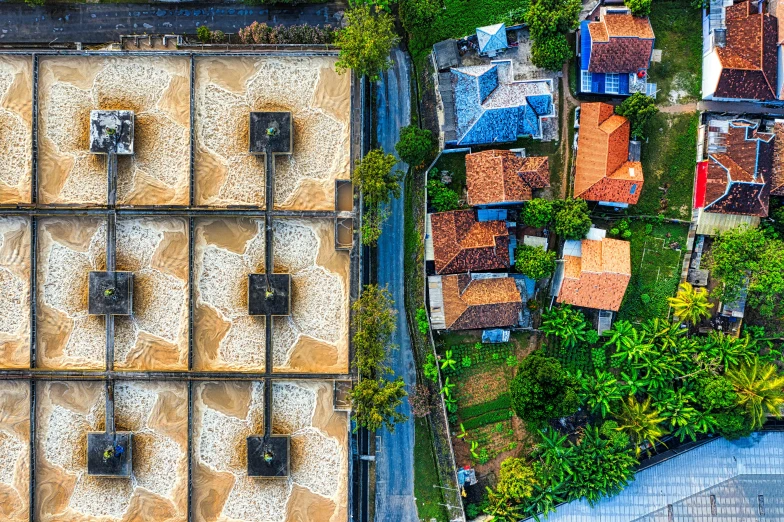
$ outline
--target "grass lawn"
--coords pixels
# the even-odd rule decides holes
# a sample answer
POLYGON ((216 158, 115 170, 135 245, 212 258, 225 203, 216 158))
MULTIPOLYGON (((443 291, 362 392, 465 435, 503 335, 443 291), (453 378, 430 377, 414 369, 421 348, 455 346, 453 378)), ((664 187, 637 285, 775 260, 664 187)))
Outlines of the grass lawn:
POLYGON ((688 224, 646 222, 641 220, 633 220, 630 225, 631 236, 631 264, 632 276, 617 318, 636 322, 657 317, 666 317, 669 307, 666 299, 675 295, 680 279, 683 255, 685 251, 688 229, 688 224), (678 243, 680 250, 671 248, 671 243, 678 243), (651 232, 646 234, 646 227, 651 224, 651 232))
POLYGON ((466 187, 466 168, 465 161, 466 153, 462 152, 453 152, 451 153, 442 153, 434 167, 440 171, 438 172, 447 171, 450 173, 452 179, 448 186, 451 189, 455 191, 461 196, 466 187))
POLYGON ((659 90, 657 101, 663 104, 670 104, 670 93, 678 91, 680 104, 700 99, 701 83, 702 29, 700 12, 690 6, 689 0, 664 1, 659 0, 653 4, 650 19, 655 36, 655 48, 663 50, 661 62, 652 64, 649 73, 649 81, 656 83, 659 90))
POLYGON ((442 490, 432 486, 441 484, 439 478, 433 451, 433 443, 427 418, 416 418, 415 423, 415 446, 414 450, 415 458, 414 464, 415 468, 414 489, 419 518, 424 521, 436 520, 440 522, 448 521, 449 517, 444 504, 442 490))
POLYGON ((444 7, 433 21, 423 28, 410 35, 410 50, 415 60, 429 53, 434 44, 447 38, 461 38, 475 32, 476 28, 500 22, 509 11, 520 8, 527 4, 527 0, 444 0, 444 7))
POLYGON ((477 151, 493 149, 501 149, 524 148, 527 156, 549 156, 550 176, 550 180, 553 194, 558 194, 560 189, 561 175, 563 167, 563 159, 560 146, 560 141, 555 141, 545 142, 528 137, 523 137, 512 143, 481 146, 472 146, 472 151, 477 151))
POLYGON ((657 113, 649 123, 647 131, 648 142, 643 144, 641 158, 644 176, 644 187, 638 204, 629 208, 630 213, 637 215, 657 215, 661 212, 665 217, 690 220, 691 215, 692 199, 696 160, 696 140, 699 117, 697 113, 674 114, 657 113), (666 208, 662 211, 662 198, 667 200, 666 208), (666 196, 659 187, 666 187, 666 196))

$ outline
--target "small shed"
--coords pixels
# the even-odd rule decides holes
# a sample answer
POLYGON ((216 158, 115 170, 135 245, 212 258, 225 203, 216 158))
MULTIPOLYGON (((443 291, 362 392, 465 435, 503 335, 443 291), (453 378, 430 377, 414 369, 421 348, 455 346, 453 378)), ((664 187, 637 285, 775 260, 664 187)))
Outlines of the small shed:
POLYGON ((510 337, 510 331, 503 329, 489 329, 483 330, 482 337, 482 343, 488 344, 493 343, 504 343, 509 341, 510 337))
POLYGON ((691 284, 696 287, 705 287, 708 285, 709 271, 706 269, 689 269, 688 274, 687 281, 691 284))
POLYGON ((436 67, 438 71, 446 71, 453 67, 457 67, 459 64, 457 41, 453 39, 449 39, 436 43, 433 47, 433 54, 436 67))
POLYGON ((480 54, 493 57, 499 52, 508 48, 506 33, 506 27, 504 23, 477 28, 476 33, 478 41, 480 54))

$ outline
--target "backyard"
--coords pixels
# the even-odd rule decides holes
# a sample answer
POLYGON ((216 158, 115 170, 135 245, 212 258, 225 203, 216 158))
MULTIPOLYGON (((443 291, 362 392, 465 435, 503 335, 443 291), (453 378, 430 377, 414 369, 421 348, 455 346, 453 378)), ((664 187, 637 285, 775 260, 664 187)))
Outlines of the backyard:
POLYGON ((700 98, 701 80, 702 34, 701 17, 699 11, 693 8, 688 1, 679 0, 675 1, 660 1, 654 4, 650 17, 656 40, 654 48, 662 50, 662 62, 652 64, 649 73, 650 81, 656 83, 659 91, 657 102, 663 105, 692 102, 700 98))
POLYGON ((677 114, 660 113, 652 118, 647 127, 647 142, 643 145, 641 158, 645 182, 638 204, 630 207, 631 214, 651 216, 660 214, 668 218, 691 220, 693 185, 696 160, 696 141, 699 116, 696 112, 677 114))
POLYGON ((634 220, 630 223, 631 263, 632 276, 617 318, 639 323, 647 319, 666 317, 669 307, 667 298, 674 296, 679 283, 688 230, 688 225, 675 223, 659 223, 654 220, 647 222, 640 220, 634 220))

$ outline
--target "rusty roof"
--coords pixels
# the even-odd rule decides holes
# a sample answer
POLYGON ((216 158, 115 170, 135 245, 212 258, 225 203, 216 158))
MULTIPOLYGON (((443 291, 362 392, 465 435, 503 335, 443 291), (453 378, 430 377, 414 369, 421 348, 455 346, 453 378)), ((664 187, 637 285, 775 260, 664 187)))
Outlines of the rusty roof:
POLYGON ((467 274, 442 276, 442 285, 443 305, 446 328, 454 330, 493 328, 494 327, 510 327, 517 323, 519 314, 522 308, 522 301, 520 293, 512 277, 478 279, 473 279, 467 274))
POLYGON ((504 150, 490 150, 466 155, 466 179, 469 205, 475 206, 499 203, 529 201, 532 196, 532 189, 537 189, 549 186, 549 162, 547 157, 531 157, 521 158, 512 151, 504 150))
MULTIPOLYGON (((776 120, 773 130, 774 136, 774 144, 773 163, 771 179, 771 195, 780 196, 784 196, 784 120, 776 120)), ((784 1, 780 3, 784 5, 784 1)))
POLYGON ((505 221, 491 221, 481 222, 477 221, 473 210, 461 210, 431 214, 435 269, 437 274, 444 274, 501 269, 510 267, 509 246, 509 234, 505 221))
POLYGON ((715 49, 722 67, 714 96, 724 98, 756 99, 761 100, 777 98, 777 58, 778 24, 776 18, 767 13, 760 13, 749 1, 745 0, 725 8, 726 38, 726 45, 715 49))
POLYGON ((606 238, 599 240, 582 240, 581 245, 582 256, 564 256, 564 277, 558 297, 558 302, 589 308, 618 311, 622 301, 631 276, 630 242, 606 238))
POLYGON ((774 133, 758 132, 758 124, 745 120, 736 120, 729 123, 728 130, 724 141, 726 152, 718 152, 709 154, 706 188, 705 207, 706 212, 747 215, 762 217, 767 217, 771 187, 771 178, 774 172, 774 133))
POLYGON ((593 201, 606 201, 632 204, 636 204, 639 198, 644 180, 641 162, 628 162, 630 124, 626 118, 615 114, 613 106, 606 103, 583 103, 581 107, 580 124, 574 186, 575 197, 593 201))
POLYGON ((649 19, 645 17, 637 17, 627 13, 607 13, 600 21, 588 23, 588 27, 592 43, 588 71, 599 73, 635 73, 642 69, 647 69, 650 62, 654 44, 654 34, 649 19))

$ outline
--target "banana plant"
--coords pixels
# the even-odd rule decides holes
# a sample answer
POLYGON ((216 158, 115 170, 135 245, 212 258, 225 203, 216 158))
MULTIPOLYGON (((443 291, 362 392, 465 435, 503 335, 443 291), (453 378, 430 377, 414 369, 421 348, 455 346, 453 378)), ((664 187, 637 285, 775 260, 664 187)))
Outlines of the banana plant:
POLYGON ((459 439, 463 439, 466 437, 467 433, 462 423, 460 423, 460 432, 456 437, 459 439))
POLYGON ((452 358, 453 354, 452 350, 447 349, 445 355, 441 362, 441 369, 444 370, 449 367, 452 371, 456 371, 456 361, 452 358))
POLYGON ((457 411, 457 401, 455 398, 451 397, 445 397, 445 404, 447 409, 449 413, 456 413, 457 411))
POLYGON ((479 446, 478 442, 475 441, 471 441, 470 452, 473 458, 477 459, 479 458, 479 454, 477 450, 478 450, 479 446))
POLYGON ((454 388, 455 384, 450 382, 449 377, 446 377, 443 386, 439 392, 445 397, 445 400, 450 400, 452 397, 452 388, 454 388))

